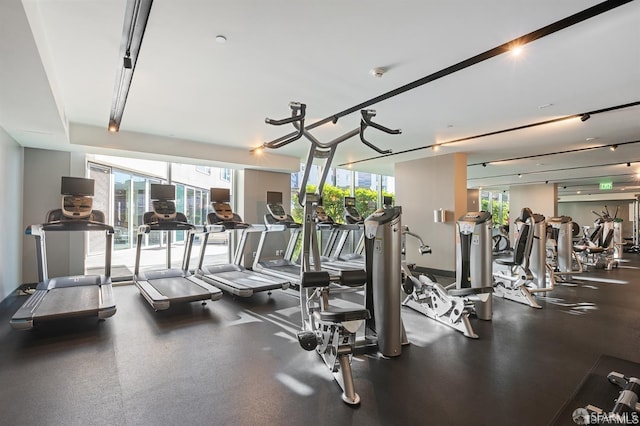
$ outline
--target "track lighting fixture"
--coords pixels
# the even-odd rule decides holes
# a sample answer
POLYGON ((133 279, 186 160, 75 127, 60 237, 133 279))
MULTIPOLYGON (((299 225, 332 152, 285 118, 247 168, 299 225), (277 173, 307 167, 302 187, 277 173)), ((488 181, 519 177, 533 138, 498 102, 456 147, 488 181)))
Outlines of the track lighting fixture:
POLYGON ((617 149, 618 145, 611 145, 610 148, 611 151, 615 151, 617 149))
POLYGON ((583 123, 584 122, 591 118, 590 114, 586 113, 582 114, 581 113, 580 119, 583 123))
POLYGON ((431 147, 434 152, 436 152, 440 150, 440 145, 436 144, 433 144, 435 145, 431 145, 433 146, 431 147))
POLYGON ((153 0, 128 0, 125 11, 125 18, 123 28, 120 55, 123 58, 121 64, 117 69, 108 126, 109 132, 118 132, 119 130, 125 106, 132 81, 134 71, 153 0))
POLYGON ((630 164, 632 163, 628 162, 626 163, 627 167, 630 167, 632 165, 630 164))
POLYGON ((522 176, 522 175, 520 172, 518 175, 518 178, 521 178, 522 176))
POLYGON ((484 167, 487 167, 487 163, 482 163, 483 168, 484 167))

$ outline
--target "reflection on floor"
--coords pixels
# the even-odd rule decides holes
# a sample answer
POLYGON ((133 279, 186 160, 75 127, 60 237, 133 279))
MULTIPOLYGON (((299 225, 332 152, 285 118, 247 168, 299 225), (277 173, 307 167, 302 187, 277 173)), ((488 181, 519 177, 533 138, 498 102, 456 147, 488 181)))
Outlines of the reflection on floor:
MULTIPOLYGON (((398 425, 450 424, 459 425, 548 425, 603 353, 638 363, 638 307, 640 284, 635 268, 640 266, 640 255, 628 255, 631 261, 615 270, 588 272, 538 299, 544 309, 536 310, 508 300, 495 299, 493 322, 471 321, 480 339, 474 340, 406 308, 402 312, 410 343, 396 359, 383 359, 374 355, 353 357, 353 375, 362 406, 352 409, 341 402, 338 387, 316 353, 300 350, 295 337, 300 321, 298 299, 291 292, 277 291, 244 299, 225 295, 221 301, 173 306, 169 311, 154 312, 133 286, 115 287, 118 313, 107 321, 79 320, 47 325, 28 333, 11 330, 8 320, 23 301, 24 296, 7 298, 0 306, 0 319, 5 325, 0 331, 0 393, 2 425, 109 425, 174 424, 241 425, 319 424, 398 425)), ((574 424, 572 418, 556 419, 559 424, 574 424)), ((352 292, 349 303, 362 296, 352 292)))

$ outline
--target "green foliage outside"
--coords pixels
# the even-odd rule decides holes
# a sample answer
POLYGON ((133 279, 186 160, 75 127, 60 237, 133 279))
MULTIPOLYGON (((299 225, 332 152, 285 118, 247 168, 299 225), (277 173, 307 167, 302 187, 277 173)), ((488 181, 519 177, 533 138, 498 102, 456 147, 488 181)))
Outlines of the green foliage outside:
MULTIPOLYGON (((492 221, 494 225, 501 225, 508 224, 509 220, 509 202, 502 202, 502 215, 500 209, 501 208, 500 203, 496 202, 492 203, 492 221)), ((489 211, 489 199, 481 199, 481 209, 484 211, 489 211)))
MULTIPOLYGON (((350 196, 350 189, 342 189, 333 185, 325 184, 323 190, 323 206, 328 215, 332 217, 337 223, 344 223, 344 198, 350 196)), ((361 215, 365 218, 377 209, 377 191, 366 188, 355 188, 356 208, 361 215)), ((303 209, 298 200, 298 196, 297 192, 292 192, 292 215, 296 222, 302 222, 303 216, 303 209)), ((314 185, 307 185, 307 192, 316 192, 316 186, 314 185)), ((383 196, 391 196, 393 199, 393 194, 383 191, 383 196)))

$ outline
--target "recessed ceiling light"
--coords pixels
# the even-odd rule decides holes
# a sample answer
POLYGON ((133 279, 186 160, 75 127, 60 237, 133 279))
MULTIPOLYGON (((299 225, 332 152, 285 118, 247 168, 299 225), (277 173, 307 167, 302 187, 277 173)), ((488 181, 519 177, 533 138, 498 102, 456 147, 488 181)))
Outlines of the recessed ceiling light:
POLYGON ((516 45, 511 48, 511 53, 515 56, 517 56, 521 54, 523 50, 523 47, 520 45, 516 45))
POLYGON ((222 44, 226 43, 227 39, 224 35, 217 35, 215 38, 216 42, 222 44))
POLYGON ((538 108, 541 109, 547 108, 552 106, 555 104, 551 103, 548 103, 540 105, 539 104, 538 108))

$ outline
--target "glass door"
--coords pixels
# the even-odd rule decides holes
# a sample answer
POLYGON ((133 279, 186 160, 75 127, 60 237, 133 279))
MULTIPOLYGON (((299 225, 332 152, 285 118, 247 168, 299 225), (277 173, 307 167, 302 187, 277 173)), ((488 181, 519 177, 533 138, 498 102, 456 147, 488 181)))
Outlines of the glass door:
POLYGON ((114 250, 128 249, 132 247, 135 237, 130 226, 130 218, 131 204, 130 200, 131 188, 131 175, 113 169, 114 190, 113 193, 113 224, 115 232, 114 239, 114 250))

